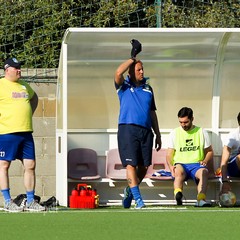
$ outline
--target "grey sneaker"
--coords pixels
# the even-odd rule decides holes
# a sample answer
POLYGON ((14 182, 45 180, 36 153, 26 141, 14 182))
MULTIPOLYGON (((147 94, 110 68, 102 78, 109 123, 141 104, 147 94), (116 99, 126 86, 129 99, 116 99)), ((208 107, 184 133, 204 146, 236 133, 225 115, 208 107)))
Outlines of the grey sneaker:
POLYGON ((46 209, 46 208, 42 206, 38 203, 36 201, 32 201, 32 202, 28 204, 27 202, 25 209, 23 210, 33 212, 38 212, 45 211, 46 209))
POLYGON ((201 200, 196 202, 195 207, 211 207, 212 206, 211 203, 205 201, 205 200, 201 200))
POLYGON ((10 203, 5 203, 4 206, 3 210, 9 212, 21 212, 23 211, 23 207, 19 207, 17 204, 12 201, 8 202, 10 203))

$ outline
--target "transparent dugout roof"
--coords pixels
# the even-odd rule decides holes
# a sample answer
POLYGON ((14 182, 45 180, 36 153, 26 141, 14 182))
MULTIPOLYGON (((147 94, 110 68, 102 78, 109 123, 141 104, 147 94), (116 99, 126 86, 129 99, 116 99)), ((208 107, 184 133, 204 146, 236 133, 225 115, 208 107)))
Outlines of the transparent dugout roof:
POLYGON ((156 32, 139 33, 123 32, 119 34, 102 32, 88 33, 83 36, 76 33, 71 33, 71 40, 66 41, 70 45, 69 52, 69 60, 76 60, 76 53, 80 53, 81 61, 104 61, 124 59, 129 56, 130 46, 129 42, 132 38, 139 39, 143 45, 143 52, 138 56, 147 61, 179 61, 214 60, 216 56, 216 52, 223 33, 188 33, 180 34, 176 32, 172 32, 161 34, 156 34, 156 32))
MULTIPOLYGON (((114 73, 119 64, 130 57, 131 46, 130 39, 138 39, 142 44, 142 51, 138 57, 143 61, 145 76, 150 78, 149 83, 153 86, 160 128, 170 129, 179 124, 176 116, 179 109, 184 106, 192 107, 195 115, 195 123, 207 128, 218 127, 226 128, 236 126, 236 116, 239 111, 239 95, 240 83, 239 79, 240 73, 240 34, 237 30, 217 29, 129 29, 87 29, 71 28, 66 31, 63 41, 66 52, 62 49, 59 66, 59 83, 67 81, 67 97, 68 129, 75 129, 100 129, 117 128, 119 105, 117 94, 113 83, 114 73), (67 78, 64 78, 64 63, 67 69, 67 78)), ((61 118, 63 95, 62 89, 59 89, 60 95, 58 110, 58 127, 61 128, 62 124, 61 118)))

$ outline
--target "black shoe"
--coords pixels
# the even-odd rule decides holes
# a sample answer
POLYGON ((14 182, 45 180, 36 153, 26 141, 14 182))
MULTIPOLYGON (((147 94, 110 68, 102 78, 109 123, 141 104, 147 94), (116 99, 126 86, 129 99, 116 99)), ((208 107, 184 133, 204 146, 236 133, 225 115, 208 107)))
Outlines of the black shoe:
POLYGON ((52 196, 52 197, 45 201, 40 203, 40 205, 48 208, 51 208, 59 206, 58 202, 54 196, 52 196))
POLYGON ((177 192, 176 196, 175 194, 175 200, 176 198, 177 205, 182 205, 182 200, 183 196, 182 192, 177 192))

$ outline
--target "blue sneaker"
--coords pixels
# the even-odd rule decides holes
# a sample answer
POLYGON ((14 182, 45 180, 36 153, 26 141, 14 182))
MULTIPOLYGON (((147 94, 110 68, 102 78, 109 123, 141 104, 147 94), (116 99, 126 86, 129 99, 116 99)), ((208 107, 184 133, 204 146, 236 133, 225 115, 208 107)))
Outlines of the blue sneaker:
POLYGON ((141 209, 146 207, 146 206, 143 201, 142 199, 138 199, 136 202, 135 209, 141 209))
POLYGON ((131 190, 129 186, 127 186, 124 190, 124 198, 122 202, 123 207, 125 208, 129 208, 131 207, 132 199, 133 201, 133 196, 131 190))

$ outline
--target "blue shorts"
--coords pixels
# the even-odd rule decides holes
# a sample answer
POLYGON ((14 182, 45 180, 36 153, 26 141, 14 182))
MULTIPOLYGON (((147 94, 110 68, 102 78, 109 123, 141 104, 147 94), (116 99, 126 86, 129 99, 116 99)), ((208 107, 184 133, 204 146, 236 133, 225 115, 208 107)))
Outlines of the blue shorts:
POLYGON ((0 160, 3 160, 12 161, 16 159, 22 160, 24 159, 28 159, 35 160, 35 149, 33 137, 31 132, 22 132, 20 133, 16 133, 6 134, 0 135, 0 160))
POLYGON ((237 164, 236 159, 237 161, 237 155, 229 159, 227 167, 228 172, 228 176, 235 177, 240 177, 240 171, 237 164))
POLYGON ((179 163, 175 163, 177 164, 181 164, 185 171, 186 175, 185 181, 186 181, 190 178, 194 180, 197 184, 198 181, 195 176, 197 171, 201 168, 206 168, 207 170, 207 167, 202 165, 200 165, 200 163, 185 164, 179 163))
POLYGON ((119 152, 121 160, 123 167, 126 167, 127 165, 136 166, 150 166, 152 161, 153 134, 151 130, 144 128, 140 126, 127 124, 126 125, 122 124, 124 125, 119 125, 118 130, 118 144, 119 152))

